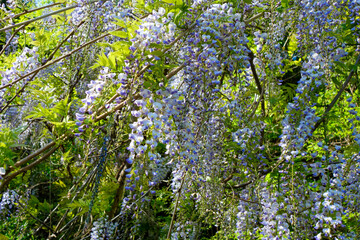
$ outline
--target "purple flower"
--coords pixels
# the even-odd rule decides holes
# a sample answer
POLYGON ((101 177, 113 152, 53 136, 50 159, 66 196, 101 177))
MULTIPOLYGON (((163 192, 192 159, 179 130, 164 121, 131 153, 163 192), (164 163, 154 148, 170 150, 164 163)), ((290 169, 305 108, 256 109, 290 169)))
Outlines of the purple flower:
POLYGON ((76 113, 75 116, 76 114, 76 119, 81 122, 83 122, 85 119, 85 115, 84 114, 76 113))
POLYGON ((145 107, 146 106, 146 102, 143 100, 136 100, 134 103, 139 107, 145 107))
POLYGON ((151 95, 151 91, 150 91, 146 89, 142 89, 140 92, 140 95, 144 98, 149 98, 151 95))
POLYGON ((141 116, 141 112, 139 111, 134 110, 136 111, 131 111, 131 113, 134 117, 139 118, 141 116))

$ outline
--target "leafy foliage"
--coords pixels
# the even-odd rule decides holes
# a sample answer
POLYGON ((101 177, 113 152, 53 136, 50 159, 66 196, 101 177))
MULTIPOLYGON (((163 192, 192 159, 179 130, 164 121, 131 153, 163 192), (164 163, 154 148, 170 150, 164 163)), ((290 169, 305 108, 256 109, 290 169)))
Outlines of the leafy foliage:
POLYGON ((278 1, 256 0, 209 1, 199 0, 118 0, 96 1, 81 0, 37 1, 8 0, 1 2, 0 17, 0 210, 0 239, 356 239, 360 236, 359 221, 360 140, 359 125, 359 73, 360 30, 359 1, 313 0, 278 1))

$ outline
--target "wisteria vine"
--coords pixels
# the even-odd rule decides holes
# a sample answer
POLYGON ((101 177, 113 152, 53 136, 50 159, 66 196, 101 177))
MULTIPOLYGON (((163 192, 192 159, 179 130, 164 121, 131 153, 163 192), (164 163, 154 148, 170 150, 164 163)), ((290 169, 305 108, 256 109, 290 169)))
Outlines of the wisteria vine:
MULTIPOLYGON (((110 0, 67 0, 42 6, 22 1, 8 1, 1 6, 0 47, 0 187, 1 194, 0 219, 6 221, 29 221, 19 218, 23 210, 39 237, 95 239, 356 239, 360 236, 359 222, 360 176, 359 88, 358 77, 360 43, 360 2, 356 0, 296 0, 292 1, 244 0, 225 1, 181 0, 146 1, 110 0)), ((11 226, 4 223, 0 228, 0 233, 11 226)))

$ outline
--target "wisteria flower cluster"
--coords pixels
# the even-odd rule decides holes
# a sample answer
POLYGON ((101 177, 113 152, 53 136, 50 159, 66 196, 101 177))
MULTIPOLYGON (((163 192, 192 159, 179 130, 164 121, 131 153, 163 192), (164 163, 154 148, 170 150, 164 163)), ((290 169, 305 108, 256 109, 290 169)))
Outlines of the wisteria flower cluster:
POLYGON ((13 39, 0 56, 0 131, 0 154, 7 159, 0 159, 0 215, 2 219, 14 219, 14 225, 0 222, 0 234, 17 234, 20 224, 38 238, 152 239, 358 239, 359 233, 360 188, 360 133, 358 68, 360 43, 359 0, 231 1, 225 2, 196 0, 188 1, 171 0, 155 1, 77 0, 53 3, 38 8, 34 5, 10 1, 0 9, 7 25, 1 26, 0 39, 13 39), (25 208, 19 208, 24 191, 32 193, 25 208), (5 226, 13 229, 3 233, 5 226), (16 211, 22 214, 11 216, 16 211))

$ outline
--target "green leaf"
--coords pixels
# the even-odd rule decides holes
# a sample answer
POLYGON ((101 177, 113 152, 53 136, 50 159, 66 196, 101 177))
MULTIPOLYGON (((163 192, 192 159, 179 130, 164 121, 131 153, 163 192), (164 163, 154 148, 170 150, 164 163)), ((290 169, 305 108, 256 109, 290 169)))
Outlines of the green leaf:
MULTIPOLYGON (((331 78, 333 82, 336 86, 341 87, 341 83, 337 80, 337 77, 333 77, 331 78)), ((336 68, 335 71, 337 70, 336 68)))
POLYGON ((290 36, 288 48, 288 52, 290 56, 293 55, 294 52, 296 51, 298 44, 296 37, 296 36, 297 35, 293 34, 290 36))
POLYGON ((110 65, 110 66, 112 69, 116 69, 116 57, 113 55, 109 55, 108 61, 110 65))
POLYGON ((116 36, 122 38, 128 38, 128 33, 123 31, 113 31, 109 32, 111 35, 116 36))
POLYGON ((115 23, 114 21, 113 23, 118 26, 125 28, 126 28, 126 24, 124 20, 120 19, 116 19, 115 23))
POLYGON ((151 48, 155 48, 160 49, 164 46, 162 44, 152 43, 150 43, 149 46, 151 48))
POLYGON ((104 42, 99 42, 97 43, 96 44, 96 45, 104 48, 107 47, 111 47, 112 45, 108 43, 104 42))
POLYGON ((334 61, 335 65, 339 66, 345 70, 347 69, 347 67, 343 62, 339 61, 335 61, 335 63, 334 61))
POLYGON ((31 44, 35 46, 40 46, 41 45, 40 41, 32 41, 31 44))
POLYGON ((170 4, 172 4, 176 6, 178 6, 183 5, 183 1, 181 0, 163 0, 163 2, 170 4))
POLYGON ((34 206, 39 203, 39 201, 37 197, 33 195, 30 196, 29 205, 34 206))
POLYGON ((0 240, 8 240, 8 239, 5 235, 1 234, 0 235, 0 240))
POLYGON ((107 66, 109 65, 107 56, 103 53, 98 55, 100 56, 99 57, 98 62, 100 66, 107 66))
POLYGON ((51 16, 55 19, 56 19, 57 23, 63 23, 65 21, 65 17, 61 15, 55 15, 51 16))
POLYGON ((151 55, 161 57, 163 54, 163 52, 161 51, 154 51, 150 53, 151 55))
POLYGON ((55 105, 53 109, 54 109, 54 113, 55 112, 61 116, 66 116, 70 108, 71 104, 72 103, 68 104, 68 97, 65 97, 67 98, 61 100, 57 103, 55 105))
POLYGON ((131 46, 131 42, 125 41, 119 41, 117 42, 116 42, 110 45, 113 49, 114 51, 118 51, 121 50, 123 52, 130 52, 129 47, 131 46))
POLYGON ((281 0, 281 4, 283 8, 288 8, 289 7, 289 3, 288 0, 281 0))
POLYGON ((345 75, 345 74, 341 69, 335 68, 335 70, 334 68, 335 72, 341 74, 341 75, 345 75))

